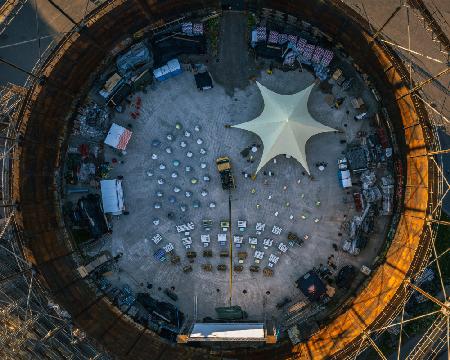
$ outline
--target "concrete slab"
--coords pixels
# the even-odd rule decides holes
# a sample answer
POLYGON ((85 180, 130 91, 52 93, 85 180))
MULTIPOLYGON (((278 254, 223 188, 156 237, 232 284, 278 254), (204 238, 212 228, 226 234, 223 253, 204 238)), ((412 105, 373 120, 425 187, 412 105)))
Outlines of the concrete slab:
MULTIPOLYGON (((124 252, 119 264, 120 272, 111 278, 115 284, 130 283, 136 292, 147 291, 147 282, 152 284, 151 296, 170 301, 159 289, 174 287, 179 297, 176 305, 184 312, 192 315, 196 296, 198 304, 198 317, 214 316, 214 307, 229 305, 230 273, 216 270, 218 264, 230 265, 230 258, 219 258, 219 251, 229 249, 218 245, 217 236, 221 232, 219 221, 229 219, 228 193, 222 190, 215 162, 216 157, 225 155, 231 158, 237 188, 231 194, 231 234, 245 236, 241 250, 249 252, 242 273, 233 274, 232 303, 242 306, 252 319, 261 319, 265 316, 279 316, 274 306, 285 297, 300 298, 300 292, 295 287, 295 280, 313 267, 326 262, 329 255, 334 254, 337 268, 347 264, 370 266, 382 243, 389 218, 385 217, 377 219, 376 230, 365 250, 357 258, 333 249, 333 243, 340 247, 345 235, 340 237, 342 223, 356 213, 350 195, 338 185, 336 161, 344 149, 341 139, 352 140, 360 130, 369 130, 367 122, 355 122, 349 95, 340 110, 332 109, 325 103, 325 95, 316 86, 308 104, 311 113, 318 121, 344 132, 323 134, 313 137, 307 144, 307 155, 314 180, 303 174, 304 170, 296 160, 280 156, 268 163, 255 180, 243 177, 242 172, 251 173, 255 171, 262 152, 262 146, 255 154, 254 163, 249 162, 239 153, 246 147, 253 144, 261 145, 257 135, 237 129, 228 129, 223 126, 247 121, 259 115, 263 108, 263 100, 255 83, 241 90, 236 90, 233 97, 228 96, 223 88, 217 84, 211 91, 198 92, 195 86, 193 74, 185 73, 159 84, 147 94, 136 94, 143 99, 138 120, 128 120, 130 110, 113 120, 122 125, 132 124, 133 135, 123 160, 113 169, 112 176, 123 175, 125 198, 130 215, 115 219, 111 243, 105 246, 114 253, 124 252), (261 269, 267 265, 271 253, 281 258, 273 267, 274 276, 270 278, 249 271, 249 266, 254 264, 253 251, 248 242, 248 236, 256 236, 258 240, 257 250, 264 251, 264 257, 260 263, 261 269), (182 272, 183 265, 189 264, 182 241, 184 233, 178 234, 175 226, 192 221, 196 228, 188 234, 192 240, 191 250, 197 251, 197 257, 192 264, 193 272, 186 274, 182 272), (182 261, 177 265, 152 259, 154 251, 171 242, 182 261), (202 219, 211 219, 213 223, 210 233, 213 258, 203 258, 200 236, 208 233, 201 228, 202 219), (276 249, 280 243, 288 244, 287 234, 291 230, 300 236, 309 235, 303 247, 290 246, 284 255, 276 249), (266 223, 266 230, 260 235, 256 235, 256 222, 266 223), (247 220, 247 229, 241 233, 237 227, 237 220, 247 220), (329 163, 324 172, 320 171, 313 165, 319 161, 329 163), (262 243, 264 238, 274 239, 272 247, 264 250, 262 243), (157 232, 164 238, 157 246, 151 239, 157 232), (213 272, 202 271, 201 264, 213 264, 213 272), (273 225, 283 229, 279 235, 272 233, 273 225), (156 148, 152 146, 153 139, 158 139, 162 144, 156 148), (201 179, 206 173, 211 177, 210 183, 201 179), (199 209, 193 208, 194 199, 202 205, 199 209), (157 227, 151 222, 157 217, 161 222, 157 227), (200 182, 194 185, 189 182, 195 176, 200 182), (187 210, 181 213, 180 204, 187 204, 187 210), (176 130, 176 122, 183 125, 183 130, 176 130), (157 178, 165 179, 164 185, 158 185, 157 178), (154 202, 161 203, 161 209, 154 209, 154 202), (175 213, 175 219, 168 219, 168 212, 175 213), (273 172, 275 176, 264 175, 263 170, 273 172), (169 202, 170 195, 176 198, 175 205, 169 202), (189 150, 193 153, 192 159, 185 156, 189 150), (180 161, 178 168, 172 164, 175 159, 180 161), (186 198, 185 191, 191 191, 193 196, 186 198), (207 206, 213 201, 217 206, 211 209, 207 206), (175 170, 178 174, 177 179, 170 176, 175 170), (173 150, 170 155, 165 150, 168 146, 173 150), (200 148, 205 148, 206 154, 200 155, 200 148), (174 186, 182 190, 178 193, 173 192, 174 186), (186 164, 193 169, 186 174, 186 164), (174 137, 171 141, 166 138, 169 133, 174 137), (207 196, 201 196, 202 190, 207 190, 207 196), (155 195, 159 191, 163 193, 162 198, 155 195), (206 164, 205 170, 200 167, 202 162, 206 164), (152 160, 152 154, 156 154, 158 159, 152 160), (203 142, 200 146, 197 142, 200 137, 203 142), (166 169, 158 168, 162 162, 166 169)), ((315 79, 309 72, 285 72, 275 71, 273 75, 259 74, 258 81, 273 90, 283 94, 294 93, 310 85, 315 79)), ((372 112, 376 104, 357 77, 354 92, 362 96, 372 112)), ((109 148, 104 152, 107 160, 118 156, 109 148)), ((233 265, 238 263, 236 254, 238 249, 234 248, 233 265)), ((338 95, 340 91, 335 84, 332 91, 338 95)))

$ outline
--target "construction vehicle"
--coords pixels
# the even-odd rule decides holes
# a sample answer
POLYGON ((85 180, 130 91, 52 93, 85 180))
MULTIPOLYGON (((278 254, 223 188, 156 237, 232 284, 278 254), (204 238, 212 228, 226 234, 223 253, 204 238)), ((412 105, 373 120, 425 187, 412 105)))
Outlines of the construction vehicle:
POLYGON ((223 190, 230 190, 235 188, 235 181, 231 171, 231 163, 229 158, 227 157, 220 157, 216 159, 216 163, 220 176, 223 190))

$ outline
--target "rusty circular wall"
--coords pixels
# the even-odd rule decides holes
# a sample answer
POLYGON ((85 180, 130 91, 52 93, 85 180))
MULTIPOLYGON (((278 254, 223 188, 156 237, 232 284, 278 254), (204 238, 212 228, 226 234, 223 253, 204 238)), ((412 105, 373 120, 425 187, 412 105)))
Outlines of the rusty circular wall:
POLYGON ((263 7, 274 9, 308 21, 339 41, 365 72, 369 74, 381 95, 395 131, 403 173, 399 175, 404 187, 402 211, 395 234, 384 262, 377 268, 366 286, 341 313, 307 342, 294 347, 287 341, 261 349, 222 350, 212 353, 208 350, 169 343, 151 331, 139 325, 122 313, 103 295, 97 293, 94 285, 78 277, 76 257, 62 218, 60 204, 60 173, 73 111, 91 84, 92 77, 102 66, 104 59, 119 41, 152 22, 162 23, 185 13, 208 8, 219 9, 221 5, 215 1, 199 1, 177 0, 158 2, 147 0, 118 0, 108 2, 90 14, 82 31, 69 33, 52 52, 43 66, 41 75, 45 75, 46 81, 31 87, 21 114, 21 132, 23 140, 15 155, 18 160, 13 163, 13 189, 15 198, 21 204, 18 219, 24 241, 24 253, 34 264, 56 300, 71 314, 75 324, 112 353, 120 357, 134 359, 207 359, 228 357, 260 359, 305 358, 319 359, 332 357, 341 358, 355 351, 363 331, 383 325, 395 316, 408 293, 404 280, 421 269, 428 256, 428 247, 431 235, 425 223, 431 190, 435 185, 435 172, 425 155, 432 146, 433 135, 422 105, 408 91, 405 80, 405 70, 394 54, 374 41, 365 30, 367 24, 352 11, 337 1, 262 1, 247 1, 248 8, 256 12, 263 7))

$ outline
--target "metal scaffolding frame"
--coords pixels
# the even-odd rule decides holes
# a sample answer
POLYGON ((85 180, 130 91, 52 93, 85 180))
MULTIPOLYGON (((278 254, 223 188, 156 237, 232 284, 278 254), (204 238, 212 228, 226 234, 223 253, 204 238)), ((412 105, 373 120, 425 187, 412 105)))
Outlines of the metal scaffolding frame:
MULTIPOLYGON (((422 89, 437 78, 450 72, 448 65, 450 48, 448 40, 438 23, 421 0, 408 0, 394 10, 379 30, 372 30, 372 38, 389 52, 403 50, 409 55, 401 57, 409 72, 402 75, 404 82, 409 83, 410 92, 396 100, 401 103, 406 95, 410 95, 417 109, 425 108, 427 113, 419 114, 418 124, 430 130, 424 133, 430 146, 427 152, 418 156, 426 156, 429 160, 429 170, 438 181, 429 183, 430 203, 426 220, 428 234, 431 238, 431 246, 424 250, 429 256, 430 262, 416 266, 414 273, 404 281, 402 296, 392 299, 400 304, 380 327, 364 332, 347 359, 355 359, 368 348, 373 348, 380 358, 387 359, 376 340, 383 331, 393 328, 398 328, 397 360, 401 358, 401 349, 404 325, 431 316, 435 320, 407 356, 407 360, 432 358, 445 348, 449 351, 449 327, 450 303, 441 271, 440 260, 449 253, 448 249, 438 255, 435 245, 436 237, 439 226, 449 226, 450 222, 441 221, 442 200, 448 195, 450 187, 443 170, 442 157, 450 151, 441 147, 437 127, 450 122, 443 112, 435 107, 422 89), (430 33, 430 41, 436 44, 443 55, 439 60, 411 49, 409 22, 410 12, 424 22, 424 30, 430 33), (442 63, 445 67, 434 76, 417 82, 412 71, 411 59, 407 56, 420 55, 427 60, 442 63), (396 16, 408 16, 408 45, 399 44, 382 35, 384 29, 396 16), (405 306, 415 291, 434 303, 437 309, 413 318, 405 318, 405 306), (435 265, 440 279, 441 294, 433 296, 416 284, 425 268, 435 265)), ((28 88, 40 77, 40 68, 51 46, 41 54, 24 87, 11 84, 0 88, 0 164, 1 168, 0 187, 0 358, 5 359, 32 358, 37 359, 107 359, 108 357, 86 339, 82 330, 74 328, 69 314, 52 302, 51 297, 37 275, 36 271, 23 255, 21 232, 15 221, 16 212, 21 206, 11 200, 10 170, 14 160, 14 151, 21 141, 18 131, 20 124, 18 115, 28 88)), ((0 35, 19 12, 26 0, 9 0, 0 10, 0 35)), ((48 1, 75 25, 74 31, 79 31, 80 23, 76 22, 53 2, 48 1)))
MULTIPOLYGON (((450 222, 441 220, 441 212, 444 199, 449 200, 447 196, 450 190, 450 185, 445 176, 443 164, 443 156, 450 153, 450 149, 442 148, 438 131, 449 124, 449 119, 439 110, 430 104, 423 87, 440 77, 449 73, 450 45, 449 41, 445 34, 421 0, 408 0, 394 10, 382 27, 384 27, 397 16, 401 16, 403 7, 407 17, 408 46, 403 46, 384 38, 381 30, 376 31, 374 35, 387 52, 393 51, 387 48, 387 44, 391 45, 394 52, 398 49, 405 50, 410 55, 420 55, 428 60, 442 63, 445 67, 437 74, 415 84, 412 72, 412 60, 403 58, 405 67, 409 70, 409 74, 402 74, 402 80, 409 85, 410 91, 396 100, 400 103, 406 96, 411 95, 414 105, 423 103, 427 112, 423 113, 418 112, 419 120, 414 126, 422 125, 430 131, 423 133, 430 147, 424 154, 409 156, 409 158, 428 156, 430 165, 428 170, 433 172, 437 179, 437 183, 430 182, 429 190, 430 198, 435 200, 430 202, 428 211, 429 216, 425 219, 432 245, 427 250, 431 261, 417 269, 415 273, 404 281, 404 287, 407 295, 402 299, 402 304, 391 316, 384 326, 363 335, 355 353, 348 357, 355 359, 368 348, 373 348, 380 358, 387 359, 376 340, 380 334, 389 328, 397 328, 398 334, 398 340, 396 354, 397 360, 404 358, 409 360, 428 359, 433 359, 443 351, 450 353, 450 336, 449 332, 450 310, 450 298, 445 285, 441 270, 440 261, 444 256, 449 256, 449 247, 438 255, 435 245, 437 233, 439 226, 450 226, 450 222), (418 18, 424 21, 424 30, 430 33, 431 41, 437 45, 442 54, 442 59, 431 58, 425 54, 420 54, 411 50, 410 25, 410 12, 414 13, 418 18), (431 317, 435 319, 407 355, 401 352, 403 329, 405 324, 421 320, 426 317, 431 317), (404 318, 405 306, 416 291, 439 308, 412 318, 404 318), (425 269, 433 264, 436 266, 440 287, 439 298, 431 295, 415 284, 425 269)), ((416 105, 416 111, 422 107, 416 105)), ((406 139, 407 145, 410 139, 406 139)))
MULTIPOLYGON (((109 359, 107 355, 89 340, 81 329, 74 327, 69 314, 53 301, 45 286, 41 282, 32 264, 27 261, 23 253, 21 231, 15 221, 15 215, 20 206, 11 199, 11 167, 14 161, 14 150, 20 145, 21 137, 19 133, 20 123, 19 113, 23 105, 28 90, 35 81, 40 81, 40 67, 58 40, 54 40, 44 52, 39 51, 39 58, 30 72, 16 66, 17 70, 27 73, 28 77, 24 86, 9 84, 0 87, 0 164, 1 168, 0 185, 0 357, 5 360, 28 359, 78 359, 82 360, 109 359)), ((0 34, 20 11, 27 0, 6 2, 0 10, 0 14, 6 16, 0 18, 0 34), (7 7, 14 4, 15 8, 7 7)))
POLYGON ((5 360, 28 359, 78 359, 82 360, 95 359, 109 359, 86 339, 83 332, 73 326, 70 315, 53 302, 51 297, 36 275, 36 271, 23 255, 21 234, 15 222, 16 211, 21 205, 12 202, 11 197, 10 169, 13 151, 20 141, 17 131, 19 123, 17 114, 26 93, 25 88, 11 84, 0 88, 0 159, 2 170, 0 180, 1 197, 0 208, 0 357, 5 360))

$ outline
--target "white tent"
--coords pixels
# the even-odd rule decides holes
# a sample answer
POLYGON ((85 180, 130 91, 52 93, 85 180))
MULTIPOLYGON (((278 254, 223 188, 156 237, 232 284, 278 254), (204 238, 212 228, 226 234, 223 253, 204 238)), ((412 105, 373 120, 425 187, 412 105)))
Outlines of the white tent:
POLYGON ((131 139, 132 133, 131 131, 117 124, 113 123, 108 133, 104 143, 113 147, 120 150, 125 150, 130 139, 131 139))
POLYGON ((264 103, 264 110, 259 116, 251 121, 233 126, 234 127, 250 131, 258 135, 261 139, 264 145, 264 149, 261 160, 256 171, 256 173, 269 161, 277 155, 284 154, 293 157, 299 161, 309 174, 309 168, 307 162, 305 150, 307 141, 313 136, 325 132, 330 132, 335 130, 318 122, 310 115, 307 107, 307 103, 314 84, 299 92, 291 95, 283 95, 273 92, 257 82, 259 88, 263 97, 264 103))
POLYGON ((352 184, 351 175, 349 170, 339 170, 338 175, 341 185, 344 188, 348 188, 352 186, 352 184))
POLYGON ((122 185, 122 181, 117 179, 111 180, 101 180, 100 182, 102 199, 103 209, 105 214, 110 213, 114 215, 118 215, 122 214, 123 210, 125 209, 124 205, 124 201, 122 185))
POLYGON ((247 341, 265 341, 266 337, 263 323, 195 323, 189 338, 190 341, 233 341, 245 339, 247 341))

